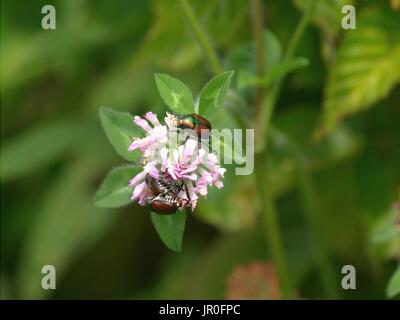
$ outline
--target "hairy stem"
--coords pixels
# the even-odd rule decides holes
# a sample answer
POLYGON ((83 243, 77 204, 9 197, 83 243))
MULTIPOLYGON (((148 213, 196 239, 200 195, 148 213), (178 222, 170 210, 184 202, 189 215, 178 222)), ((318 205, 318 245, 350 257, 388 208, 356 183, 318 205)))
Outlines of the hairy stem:
POLYGON ((179 3, 184 13, 188 19, 190 25, 197 39, 203 50, 206 57, 210 64, 213 73, 216 75, 222 72, 223 70, 220 64, 216 53, 211 44, 211 43, 206 34, 201 27, 199 22, 187 0, 179 0, 179 3))

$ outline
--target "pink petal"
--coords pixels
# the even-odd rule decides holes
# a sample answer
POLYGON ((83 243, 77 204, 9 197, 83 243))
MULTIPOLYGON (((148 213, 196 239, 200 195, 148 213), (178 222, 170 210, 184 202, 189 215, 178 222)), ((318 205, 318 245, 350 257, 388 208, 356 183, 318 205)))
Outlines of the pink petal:
POLYGON ((195 181, 197 180, 197 175, 195 174, 191 174, 193 175, 184 175, 183 177, 190 180, 195 181))
POLYGON ((145 118, 151 122, 154 126, 159 126, 161 125, 157 117, 157 115, 151 112, 147 112, 145 116, 145 118))
POLYGON ((190 182, 186 183, 186 185, 188 190, 190 201, 194 201, 198 199, 198 197, 195 192, 195 189, 192 182, 190 182))
POLYGON ((220 189, 224 187, 224 186, 223 182, 219 181, 217 181, 216 183, 215 181, 215 186, 220 189))
POLYGON ((173 169, 174 168, 168 167, 167 170, 168 172, 174 180, 177 180, 178 179, 173 169))
POLYGON ((140 139, 136 139, 129 145, 128 150, 128 151, 132 151, 136 149, 140 146, 140 139))
POLYGON ((203 149, 199 149, 197 158, 192 162, 192 163, 197 165, 202 163, 205 155, 206 153, 207 152, 203 149))
POLYGON ((226 172, 226 169, 224 168, 218 168, 218 174, 223 177, 225 172, 226 172))
POLYGON ((147 186, 146 182, 143 182, 136 186, 132 194, 131 199, 131 200, 135 200, 136 199, 142 194, 146 191, 147 187, 147 186))
POLYGON ((216 165, 218 163, 218 159, 216 155, 212 153, 209 153, 208 156, 208 164, 211 166, 216 165))
POLYGON ((144 206, 146 203, 147 198, 146 193, 147 192, 142 192, 144 193, 140 194, 138 203, 142 206, 144 206))
POLYGON ((166 167, 167 167, 168 161, 168 149, 166 148, 162 148, 160 151, 160 155, 162 162, 163 166, 166 167))
POLYGON ((140 127, 144 130, 148 132, 152 130, 152 129, 149 125, 147 121, 143 119, 138 116, 135 116, 134 119, 134 123, 140 127))
POLYGON ((167 117, 164 118, 164 120, 168 127, 171 128, 175 127, 176 117, 172 114, 168 112, 167 113, 166 112, 167 116, 167 117))
POLYGON ((136 185, 137 183, 145 178, 146 174, 146 173, 147 172, 143 171, 141 172, 134 177, 134 178, 129 181, 129 185, 132 186, 136 185))
POLYGON ((175 163, 179 163, 180 161, 180 155, 182 155, 184 148, 183 146, 179 146, 178 150, 174 150, 173 153, 173 158, 175 163))
POLYGON ((195 171, 196 169, 197 171, 197 165, 191 165, 189 166, 185 169, 180 172, 182 174, 184 174, 195 171))
POLYGON ((197 148, 198 143, 197 141, 192 139, 188 139, 185 145, 185 147, 183 153, 183 157, 182 162, 187 162, 184 160, 189 159, 194 155, 197 148))
POLYGON ((197 206, 197 200, 193 201, 191 203, 191 210, 194 211, 196 206, 197 206))
POLYGON ((160 178, 159 177, 159 173, 158 169, 154 166, 154 163, 150 164, 147 164, 144 169, 150 176, 156 179, 160 178))

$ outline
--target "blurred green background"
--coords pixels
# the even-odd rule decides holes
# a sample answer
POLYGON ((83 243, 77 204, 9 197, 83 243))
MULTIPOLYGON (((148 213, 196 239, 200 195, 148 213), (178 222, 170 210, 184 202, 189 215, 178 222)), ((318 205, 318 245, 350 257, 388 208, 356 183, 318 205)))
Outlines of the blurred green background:
MULTIPOLYGON (((273 270, 266 275, 251 266, 269 265, 270 255, 260 214, 260 201, 254 176, 235 176, 228 172, 223 190, 211 194, 188 219, 181 253, 170 252, 160 240, 151 223, 149 213, 136 204, 116 210, 97 209, 93 205, 92 196, 109 169, 124 162, 113 150, 101 128, 97 110, 103 105, 140 115, 150 110, 162 114, 166 109, 157 91, 153 73, 166 72, 184 81, 196 94, 213 75, 178 1, 89 0, 47 1, 1 0, 1 299, 88 298, 155 299, 276 298, 273 270), (57 272, 57 290, 41 289, 42 265, 55 265, 57 272), (56 30, 43 30, 41 9, 47 3, 56 7, 56 30), (265 295, 259 294, 264 287, 272 289, 265 295)), ((291 74, 284 83, 272 124, 294 140, 302 151, 318 204, 318 227, 321 240, 312 236, 293 157, 277 137, 272 137, 268 152, 272 176, 270 186, 276 200, 290 274, 299 298, 326 299, 314 253, 316 242, 323 242, 340 288, 342 265, 353 264, 357 271, 357 290, 338 290, 337 298, 387 298, 387 286, 397 267, 400 256, 400 238, 395 219, 400 183, 400 121, 399 55, 400 13, 397 1, 346 1, 320 0, 310 26, 300 41, 296 56, 308 58, 309 65, 291 74), (357 8, 357 29, 344 31, 340 26, 341 6, 352 2, 357 8), (331 131, 317 142, 312 138, 323 121, 331 131)), ((190 4, 227 70, 236 70, 227 112, 238 110, 253 100, 253 89, 242 89, 237 80, 239 74, 255 61, 250 47, 253 37, 249 0, 189 0, 190 4)), ((306 1, 279 1, 265 0, 265 26, 274 33, 285 48, 301 16, 306 1)))

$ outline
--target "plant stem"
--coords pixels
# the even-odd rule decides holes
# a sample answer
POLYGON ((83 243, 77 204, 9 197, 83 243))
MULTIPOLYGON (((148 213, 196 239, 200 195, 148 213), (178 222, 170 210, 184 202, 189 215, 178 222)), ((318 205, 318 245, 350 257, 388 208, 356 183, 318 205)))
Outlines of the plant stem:
POLYGON ((309 226, 311 234, 311 239, 314 246, 315 247, 316 261, 321 274, 322 285, 326 294, 329 299, 337 299, 339 295, 337 284, 338 282, 335 276, 334 270, 328 256, 323 240, 322 242, 323 236, 321 233, 319 223, 319 207, 314 186, 312 179, 307 171, 303 160, 299 160, 298 162, 299 184, 301 197, 304 207, 305 217, 309 226))
MULTIPOLYGON (((270 192, 269 175, 266 152, 259 153, 255 159, 256 167, 256 174, 262 206, 261 209, 263 222, 265 225, 265 233, 272 261, 276 269, 281 293, 283 299, 289 299, 293 297, 291 281, 288 272, 287 264, 279 224, 277 210, 272 196, 270 192)), ((257 77, 262 78, 265 73, 265 57, 264 34, 263 20, 262 13, 263 9, 261 0, 251 0, 251 12, 253 31, 256 47, 256 71, 257 77)), ((269 98, 275 96, 271 91, 272 95, 265 96, 265 87, 257 85, 256 90, 254 103, 255 107, 255 119, 259 119, 267 101, 269 106, 267 110, 271 110, 274 102, 269 98)), ((268 127, 270 117, 266 124, 268 127)))
POLYGON ((216 75, 222 72, 223 70, 220 64, 217 56, 215 51, 212 46, 211 43, 206 34, 202 29, 200 24, 192 9, 187 0, 179 0, 179 4, 180 4, 185 14, 189 21, 191 27, 195 35, 203 50, 206 57, 210 64, 213 73, 216 75))
MULTIPOLYGON (((260 142, 254 147, 257 153, 256 160, 256 176, 258 180, 259 193, 262 200, 262 212, 265 224, 266 235, 274 264, 277 269, 282 296, 285 299, 293 298, 293 289, 292 282, 289 275, 278 222, 277 213, 272 195, 269 186, 269 172, 266 149, 269 133, 269 129, 273 112, 284 80, 282 79, 271 87, 268 95, 264 97, 259 114, 256 115, 256 131, 260 142)), ((315 5, 318 0, 310 0, 306 11, 303 15, 294 33, 284 57, 284 62, 292 58, 298 45, 299 41, 305 30, 314 9, 315 5)), ((256 47, 258 51, 258 57, 264 57, 263 49, 257 41, 257 36, 260 31, 255 32, 256 42, 256 47)), ((255 30, 259 23, 255 21, 253 23, 255 30)), ((252 19, 256 19, 256 14, 252 19)))
MULTIPOLYGON (((280 288, 283 299, 289 299, 293 298, 293 289, 292 282, 288 273, 288 269, 286 259, 284 252, 284 247, 282 243, 282 238, 279 226, 278 218, 278 214, 272 194, 271 195, 269 176, 269 167, 267 159, 267 155, 265 151, 256 154, 255 163, 255 174, 258 181, 259 193, 262 205, 261 210, 263 216, 263 220, 265 224, 265 231, 272 260, 277 270, 280 288)), ((263 98, 262 112, 269 112, 267 128, 269 126, 276 95, 274 90, 279 90, 279 87, 274 87, 269 93, 271 94, 263 98)))
POLYGON ((283 247, 281 234, 280 231, 277 212, 274 201, 270 192, 269 173, 266 163, 267 163, 266 154, 262 153, 256 156, 256 177, 262 204, 261 207, 263 222, 265 225, 265 233, 272 260, 277 272, 281 294, 283 299, 289 299, 293 298, 291 279, 289 277, 286 259, 283 247))
POLYGON ((319 202, 311 176, 307 169, 307 165, 305 157, 295 142, 282 132, 277 132, 279 131, 273 128, 275 135, 280 135, 287 145, 288 149, 296 163, 299 181, 299 190, 305 213, 305 218, 310 229, 312 243, 314 246, 316 262, 321 273, 322 283, 325 293, 329 299, 337 299, 339 295, 336 278, 333 267, 329 259, 329 255, 324 244, 323 235, 320 230, 319 216, 320 208, 319 202))
MULTIPOLYGON (((284 78, 282 78, 273 85, 269 91, 269 95, 264 98, 259 117, 257 117, 255 126, 257 134, 259 138, 254 150, 257 152, 263 152, 267 144, 269 125, 282 85, 284 78)), ((309 23, 310 19, 313 14, 316 5, 319 0, 309 0, 305 11, 294 32, 292 37, 289 42, 288 47, 284 56, 284 61, 290 60, 294 55, 300 40, 303 35, 305 30, 309 23)))
POLYGON ((284 60, 286 61, 292 58, 297 48, 299 42, 305 30, 308 25, 313 14, 318 0, 309 0, 307 6, 303 15, 298 25, 297 25, 293 35, 291 38, 287 48, 284 56, 284 60))
MULTIPOLYGON (((306 162, 302 153, 298 150, 297 146, 293 142, 289 142, 295 160, 298 168, 300 191, 307 222, 310 228, 312 240, 315 247, 316 259, 321 273, 323 286, 328 298, 332 299, 337 298, 339 294, 333 268, 322 240, 323 237, 320 231, 318 215, 319 211, 319 203, 312 180, 306 168, 306 162)), ((315 9, 318 0, 309 0, 305 11, 288 45, 288 47, 284 56, 284 61, 287 61, 293 58, 299 42, 305 30, 309 23, 315 9)), ((277 91, 279 92, 281 84, 279 82, 277 91)))
MULTIPOLYGON (((251 12, 252 18, 253 32, 255 40, 256 48, 256 74, 258 78, 262 78, 265 73, 265 50, 264 37, 263 8, 261 0, 251 0, 251 12)), ((255 115, 256 119, 259 116, 262 102, 265 91, 265 86, 256 85, 256 90, 254 103, 255 109, 255 115)))

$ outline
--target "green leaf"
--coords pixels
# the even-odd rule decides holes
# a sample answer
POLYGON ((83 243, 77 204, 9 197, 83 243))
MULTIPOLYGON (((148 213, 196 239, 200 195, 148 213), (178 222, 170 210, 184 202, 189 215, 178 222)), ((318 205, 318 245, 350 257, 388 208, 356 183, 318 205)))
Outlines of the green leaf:
POLYGON ((125 166, 119 166, 121 167, 114 168, 106 177, 97 191, 94 197, 94 202, 95 206, 100 207, 106 208, 119 207, 126 205, 130 203, 130 197, 132 192, 132 188, 128 185, 128 181, 131 179, 141 171, 141 167, 125 166))
POLYGON ((195 111, 194 107, 193 98, 192 94, 190 90, 184 83, 177 79, 165 74, 156 74, 155 77, 156 83, 161 96, 167 106, 171 107, 171 110, 177 113, 192 113, 195 111))
POLYGON ((175 214, 171 215, 162 215, 152 212, 151 213, 151 219, 156 230, 159 236, 166 246, 170 249, 174 251, 181 251, 183 237, 184 233, 186 218, 186 211, 179 211, 175 214))
POLYGON ((357 20, 357 29, 346 32, 345 38, 338 51, 335 63, 331 66, 328 80, 325 90, 325 99, 323 107, 324 115, 323 122, 324 130, 328 131, 334 128, 339 121, 346 116, 359 112, 373 106, 375 102, 385 97, 400 79, 400 73, 394 70, 400 70, 400 37, 397 31, 400 27, 400 19, 397 19, 395 14, 389 10, 381 10, 379 11, 365 11, 357 20))
POLYGON ((101 122, 107 136, 110 142, 118 154, 122 156, 126 160, 138 163, 140 159, 140 153, 136 150, 129 153, 128 148, 131 143, 133 138, 141 135, 137 126, 133 123, 133 119, 131 115, 127 113, 113 110, 109 108, 105 107, 101 107, 99 113, 101 122))
POLYGON ((5 141, 1 148, 0 167, 1 177, 1 181, 5 182, 31 173, 47 166, 53 162, 61 158, 65 153, 79 138, 80 130, 79 124, 74 120, 63 119, 49 122, 39 123, 35 126, 24 131, 20 134, 5 141))
POLYGON ((399 294, 400 294, 400 264, 397 269, 391 278, 386 289, 386 293, 389 298, 393 298, 399 294))
POLYGON ((200 94, 198 108, 197 113, 201 115, 207 116, 212 110, 220 108, 223 104, 229 88, 234 71, 229 71, 221 74, 217 76, 212 79, 205 85, 200 94))

